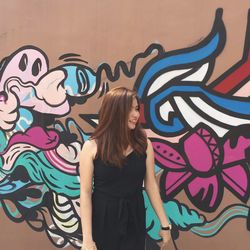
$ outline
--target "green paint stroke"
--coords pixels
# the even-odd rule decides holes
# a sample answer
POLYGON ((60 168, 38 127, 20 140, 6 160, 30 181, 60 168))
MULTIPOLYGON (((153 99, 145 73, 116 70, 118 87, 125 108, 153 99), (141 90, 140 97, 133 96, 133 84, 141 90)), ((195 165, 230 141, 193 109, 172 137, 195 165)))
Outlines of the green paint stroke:
POLYGON ((19 166, 23 166, 27 171, 32 181, 38 184, 44 184, 50 189, 56 193, 71 198, 78 198, 80 195, 80 189, 79 176, 74 175, 70 175, 64 172, 59 170, 50 164, 42 152, 35 153, 31 151, 27 151, 22 153, 21 153, 15 162, 13 167, 8 174, 12 172, 19 166))
MULTIPOLYGON (((195 210, 189 209, 186 205, 182 204, 181 204, 176 200, 170 200, 163 204, 164 209, 168 218, 168 221, 173 225, 177 227, 178 229, 187 231, 188 230, 193 226, 202 225, 205 223, 205 218, 203 215, 199 215, 195 210)), ((146 226, 147 232, 152 239, 156 240, 160 240, 160 238, 158 234, 160 230, 161 225, 159 220, 155 212, 145 191, 144 192, 144 199, 146 210, 146 226)))

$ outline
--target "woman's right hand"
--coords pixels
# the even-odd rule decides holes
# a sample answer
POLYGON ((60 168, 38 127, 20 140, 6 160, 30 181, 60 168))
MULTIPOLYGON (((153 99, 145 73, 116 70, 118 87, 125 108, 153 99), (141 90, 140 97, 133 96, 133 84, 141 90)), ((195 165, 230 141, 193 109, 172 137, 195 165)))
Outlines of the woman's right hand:
POLYGON ((84 243, 83 244, 81 250, 97 250, 97 249, 96 245, 94 241, 89 241, 84 243))

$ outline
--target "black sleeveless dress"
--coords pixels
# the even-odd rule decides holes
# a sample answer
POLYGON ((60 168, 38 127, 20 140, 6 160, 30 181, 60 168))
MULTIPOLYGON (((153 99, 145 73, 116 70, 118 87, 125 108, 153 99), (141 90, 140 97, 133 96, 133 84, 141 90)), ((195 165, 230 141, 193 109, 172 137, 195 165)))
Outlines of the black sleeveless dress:
POLYGON ((146 232, 145 227, 145 209, 142 191, 143 180, 146 172, 146 154, 142 155, 138 155, 134 151, 128 155, 122 168, 120 168, 110 165, 106 165, 99 159, 94 160, 94 188, 92 198, 92 223, 93 239, 96 243, 98 250, 145 250, 145 236, 146 232))

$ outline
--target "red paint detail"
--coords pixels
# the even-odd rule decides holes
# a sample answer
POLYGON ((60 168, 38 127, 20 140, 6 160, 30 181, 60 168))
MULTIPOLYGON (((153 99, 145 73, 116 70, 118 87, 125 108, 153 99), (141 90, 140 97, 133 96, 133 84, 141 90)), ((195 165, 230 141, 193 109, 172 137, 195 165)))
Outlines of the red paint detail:
POLYGON ((246 78, 250 75, 250 52, 249 50, 247 60, 234 71, 215 86, 213 89, 218 92, 225 94, 229 92, 233 89, 239 84, 246 78))
POLYGON ((139 120, 142 125, 145 124, 146 124, 145 116, 144 109, 144 104, 142 103, 140 103, 140 116, 139 120))

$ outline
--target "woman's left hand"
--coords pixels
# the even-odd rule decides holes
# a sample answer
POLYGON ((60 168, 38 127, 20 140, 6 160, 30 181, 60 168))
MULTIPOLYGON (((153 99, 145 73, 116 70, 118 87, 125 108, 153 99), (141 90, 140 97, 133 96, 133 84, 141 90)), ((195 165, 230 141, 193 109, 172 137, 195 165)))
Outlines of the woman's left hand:
POLYGON ((160 230, 159 235, 162 239, 162 242, 161 249, 167 245, 171 239, 171 231, 169 230, 160 230))

